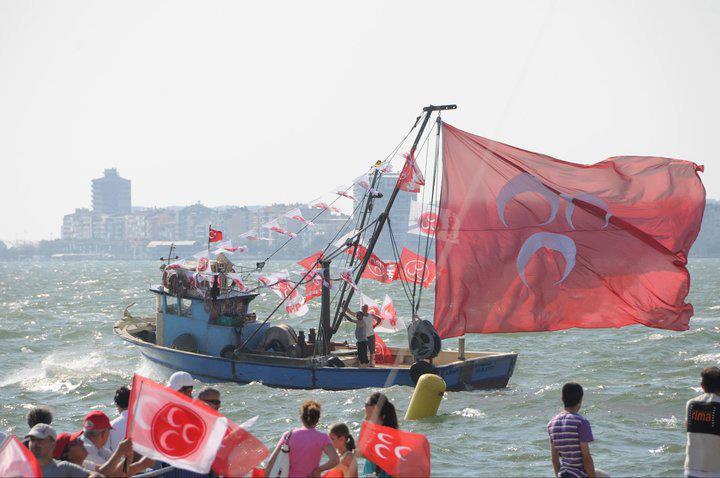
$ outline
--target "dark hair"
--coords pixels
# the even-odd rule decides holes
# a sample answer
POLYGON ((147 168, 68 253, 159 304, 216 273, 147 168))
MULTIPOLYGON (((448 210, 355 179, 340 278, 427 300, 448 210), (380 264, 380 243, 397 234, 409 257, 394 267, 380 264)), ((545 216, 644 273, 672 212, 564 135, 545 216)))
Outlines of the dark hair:
POLYGON ((397 416, 395 408, 386 395, 380 392, 376 392, 369 396, 367 403, 371 405, 376 405, 380 408, 379 415, 381 425, 397 429, 399 428, 397 416))
POLYGON ((330 427, 329 432, 339 437, 344 437, 346 440, 346 446, 347 450, 351 451, 356 448, 355 442, 353 437, 350 433, 348 426, 344 423, 336 423, 330 427))
POLYGON ((321 407, 319 403, 313 400, 308 400, 303 403, 301 407, 301 419, 304 424, 309 427, 312 427, 316 426, 320 419, 321 407))
POLYGON ((121 386, 116 390, 114 398, 114 402, 119 408, 126 409, 128 408, 130 396, 130 389, 126 386, 121 386))
POLYGON ((583 390, 582 386, 577 383, 573 382, 569 382, 564 385, 562 389, 562 399, 563 403, 566 408, 570 408, 575 406, 581 402, 583 397, 583 390))
POLYGON ((34 427, 37 424, 41 423, 50 425, 52 423, 53 417, 52 413, 48 407, 44 406, 37 406, 29 410, 26 417, 27 423, 30 428, 34 427))
POLYGON ((703 389, 706 393, 720 393, 720 368, 715 366, 711 366, 706 368, 702 370, 701 375, 701 385, 703 389))
POLYGON ((205 386, 205 387, 201 389, 198 395, 198 397, 201 401, 203 398, 203 396, 214 393, 220 395, 220 391, 215 388, 209 386, 205 386))

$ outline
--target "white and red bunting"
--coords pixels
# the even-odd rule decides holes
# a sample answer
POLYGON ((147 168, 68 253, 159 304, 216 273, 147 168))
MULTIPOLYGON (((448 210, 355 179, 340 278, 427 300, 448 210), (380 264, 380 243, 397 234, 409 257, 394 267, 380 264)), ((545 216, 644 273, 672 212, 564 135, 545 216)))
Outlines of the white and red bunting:
POLYGON ((255 241, 273 241, 271 240, 273 239, 260 236, 257 233, 254 229, 252 229, 240 235, 239 237, 243 239, 255 241))
POLYGON ((340 279, 347 283, 351 287, 357 292, 359 293, 360 291, 355 282, 352 276, 353 268, 344 268, 340 270, 340 279))
POLYGON ((315 223, 304 218, 300 209, 296 208, 285 213, 283 217, 295 220, 308 226, 309 227, 314 227, 315 223))
POLYGON ((306 304, 305 298, 299 291, 299 287, 295 287, 296 284, 289 280, 289 274, 287 270, 269 274, 258 277, 258 281, 270 288, 272 291, 282 299, 285 299, 284 306, 286 313, 295 317, 303 317, 309 310, 306 304))
POLYGON ((398 278, 403 281, 410 283, 417 283, 426 288, 430 286, 436 277, 436 266, 435 262, 420 255, 404 247, 398 265, 398 278))
POLYGON ((274 232, 285 235, 289 237, 293 238, 297 236, 297 234, 286 230, 279 226, 278 218, 273 220, 267 223, 262 225, 262 228, 274 231, 274 232))
POLYGON ((195 269, 197 273, 210 275, 212 272, 209 254, 207 250, 204 250, 197 253, 193 256, 197 261, 196 269, 195 269))
POLYGON ((317 201, 310 204, 311 207, 314 208, 332 212, 340 214, 338 213, 342 212, 336 207, 329 205, 325 202, 319 201, 317 201))
POLYGON ((201 474, 207 474, 210 470, 227 429, 227 419, 201 402, 194 401, 189 397, 144 377, 136 374, 133 378, 125 437, 132 439, 134 451, 153 459, 165 462, 177 468, 189 470, 201 474))
POLYGON ((42 476, 42 470, 35 456, 14 436, 9 436, 4 442, 0 442, 0 477, 7 477, 32 478, 42 476))
POLYGON ((226 273, 227 277, 231 279, 232 283, 236 286, 238 291, 244 291, 248 290, 248 288, 244 282, 240 273, 226 273))
POLYGON ((438 208, 434 205, 424 205, 418 201, 412 201, 410 208, 408 226, 408 233, 430 237, 435 237, 438 226, 438 208))
POLYGON ((220 243, 216 247, 218 248, 213 251, 214 254, 225 253, 240 253, 247 252, 248 248, 245 246, 237 246, 232 243, 233 242, 229 240, 220 243))
POLYGON ((365 189, 366 189, 370 190, 371 186, 368 173, 366 173, 354 179, 353 184, 355 184, 365 189))
POLYGON ((344 190, 339 190, 334 193, 336 194, 343 197, 350 199, 350 200, 354 200, 354 196, 351 195, 351 194, 344 190))
POLYGON ((409 192, 416 193, 420 191, 420 187, 426 183, 422 173, 415 160, 413 152, 409 152, 411 153, 404 155, 406 160, 403 168, 398 177, 397 187, 401 190, 409 192))
POLYGON ((320 269, 314 270, 309 271, 307 278, 305 293, 305 301, 307 302, 317 297, 321 297, 323 285, 327 285, 328 288, 331 288, 331 284, 327 283, 323 278, 322 274, 324 269, 320 269))

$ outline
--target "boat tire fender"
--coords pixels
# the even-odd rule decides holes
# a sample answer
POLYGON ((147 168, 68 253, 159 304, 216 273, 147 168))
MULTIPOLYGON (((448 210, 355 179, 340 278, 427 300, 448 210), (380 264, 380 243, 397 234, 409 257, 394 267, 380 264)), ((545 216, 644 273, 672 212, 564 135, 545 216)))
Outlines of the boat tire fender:
POLYGON ((174 339, 172 343, 171 348, 188 352, 198 353, 199 349, 199 344, 196 338, 193 334, 188 333, 184 333, 179 335, 174 339))
POLYGON ((411 325, 408 329, 410 351, 416 360, 424 360, 431 359, 437 356, 441 349, 441 340, 432 323, 427 320, 421 320, 411 325))
POLYGON ((338 368, 345 367, 345 364, 339 357, 333 356, 327 360, 326 365, 326 366, 330 367, 334 367, 338 368))

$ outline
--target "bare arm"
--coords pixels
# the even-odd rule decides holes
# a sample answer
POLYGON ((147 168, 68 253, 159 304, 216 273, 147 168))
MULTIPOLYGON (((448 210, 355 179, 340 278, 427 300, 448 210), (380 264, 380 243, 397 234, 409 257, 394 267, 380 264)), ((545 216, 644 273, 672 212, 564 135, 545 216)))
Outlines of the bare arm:
POLYGON ((315 477, 315 476, 319 477, 322 472, 329 470, 337 466, 339 462, 339 458, 336 451, 333 446, 331 444, 324 446, 323 451, 328 457, 328 461, 325 463, 317 467, 313 472, 311 476, 315 477))
POLYGON ((355 317, 354 313, 353 313, 346 308, 343 311, 344 316, 351 322, 356 324, 357 320, 355 317))
POLYGON ((132 463, 129 468, 129 475, 132 476, 141 472, 144 470, 153 466, 155 462, 153 459, 147 457, 143 457, 136 462, 132 463))
POLYGON ((273 452, 272 452, 268 461, 265 469, 268 474, 272 469, 281 447, 284 441, 282 438, 281 438, 273 452))
POLYGON ((560 469, 560 465, 559 456, 557 450, 553 444, 551 439, 550 441, 551 455, 551 458, 554 471, 554 476, 556 476, 557 478, 560 469))
POLYGON ((96 471, 105 476, 125 476, 123 465, 123 458, 128 456, 132 457, 132 443, 129 439, 125 439, 119 443, 119 444, 111 456, 108 461, 98 467, 96 471))
POLYGON ((584 468, 589 478, 596 478, 594 463, 590 453, 589 446, 589 442, 580 442, 580 446, 582 454, 582 460, 584 468))

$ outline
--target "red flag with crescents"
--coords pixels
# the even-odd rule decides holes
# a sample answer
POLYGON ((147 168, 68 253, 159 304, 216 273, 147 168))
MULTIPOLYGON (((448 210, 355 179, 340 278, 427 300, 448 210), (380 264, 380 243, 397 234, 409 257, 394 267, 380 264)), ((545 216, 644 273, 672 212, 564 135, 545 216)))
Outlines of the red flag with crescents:
POLYGON ((324 259, 323 251, 319 251, 298 262, 298 264, 307 270, 309 270, 322 267, 318 261, 324 259))
POLYGON ((10 477, 33 478, 42 476, 41 468, 35 456, 14 436, 9 436, 4 443, 0 443, 0 476, 5 477, 10 477))
POLYGON ((398 276, 400 280, 410 283, 416 282, 426 288, 430 286, 436 277, 436 265, 433 261, 415 253, 407 248, 403 248, 398 269, 398 276))
POLYGON ((125 437, 131 438, 136 452, 154 459, 163 461, 175 467, 201 473, 208 473, 227 429, 227 419, 201 402, 196 402, 183 394, 136 374, 133 378, 125 437))
POLYGON ((248 431, 245 424, 242 426, 228 420, 228 428, 213 463, 212 468, 217 475, 229 477, 234 476, 245 476, 261 463, 269 454, 268 450, 263 443, 248 431))
POLYGON ((429 442, 424 435, 404 431, 363 421, 358 443, 360 450, 365 458, 369 460, 393 477, 429 477, 431 469, 431 456, 429 442))
POLYGON ((398 189, 409 192, 416 193, 420 191, 420 187, 424 185, 425 181, 421 171, 416 162, 414 157, 414 153, 411 151, 410 153, 405 155, 406 160, 404 166, 399 175, 397 185, 398 189))
POLYGON ((222 241, 223 237, 222 231, 214 229, 210 226, 209 233, 209 242, 212 243, 222 241))
POLYGON ((435 325, 443 339, 470 333, 516 332, 558 330, 574 327, 588 328, 619 327, 635 324, 674 330, 686 330, 694 308, 685 302, 689 289, 687 257, 700 228, 705 204, 705 191, 698 173, 702 168, 692 162, 659 157, 614 157, 592 165, 570 163, 476 136, 443 123, 443 178, 436 238, 436 258, 443 277, 436 286, 435 325))
POLYGON ((372 279, 384 283, 390 283, 394 281, 398 278, 398 270, 397 263, 393 262, 384 262, 377 256, 373 253, 370 257, 366 266, 361 275, 362 278, 372 279))

